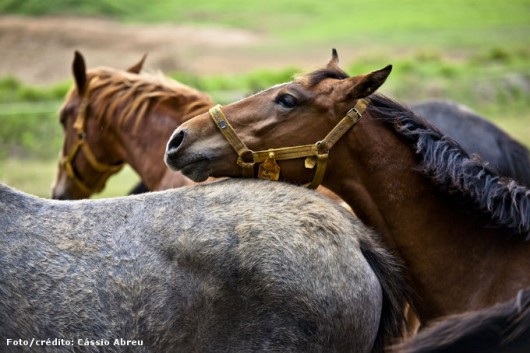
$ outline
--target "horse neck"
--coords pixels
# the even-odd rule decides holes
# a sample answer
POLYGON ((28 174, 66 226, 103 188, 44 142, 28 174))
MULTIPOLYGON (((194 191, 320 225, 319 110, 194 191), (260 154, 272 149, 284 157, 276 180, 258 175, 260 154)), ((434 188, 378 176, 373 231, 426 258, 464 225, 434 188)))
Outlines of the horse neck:
MULTIPOLYGON (((404 260, 414 291, 422 299, 415 304, 423 322, 445 315, 485 306, 514 295, 508 282, 504 292, 497 293, 493 288, 499 271, 505 265, 498 261, 497 255, 514 246, 494 230, 485 228, 470 216, 447 195, 437 189, 427 178, 414 170, 418 162, 410 147, 397 135, 380 122, 367 115, 347 137, 347 141, 337 145, 336 159, 342 162, 336 165, 330 163, 324 185, 343 198, 364 223, 374 228, 383 235, 384 241, 404 260)), ((520 277, 514 276, 513 288, 522 285, 520 277)), ((506 257, 501 257, 501 261, 507 261, 506 257)))
POLYGON ((111 127, 119 144, 120 153, 124 161, 132 167, 138 174, 143 182, 149 190, 160 190, 159 186, 167 171, 167 168, 163 161, 164 152, 166 143, 175 127, 179 125, 182 121, 182 114, 177 110, 171 110, 167 108, 165 103, 161 102, 152 109, 144 116, 135 116, 123 125, 117 126, 116 119, 113 119, 113 126, 111 127))

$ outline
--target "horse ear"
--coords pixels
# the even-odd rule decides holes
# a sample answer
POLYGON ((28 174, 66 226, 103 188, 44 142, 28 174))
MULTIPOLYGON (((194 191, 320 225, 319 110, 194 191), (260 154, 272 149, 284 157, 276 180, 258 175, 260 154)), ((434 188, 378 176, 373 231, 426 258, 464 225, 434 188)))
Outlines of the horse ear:
POLYGON ((145 53, 139 62, 132 66, 126 70, 127 72, 139 74, 142 69, 147 56, 147 53, 145 53))
POLYGON ((339 60, 337 51, 334 47, 332 50, 332 56, 330 60, 327 65, 327 68, 331 68, 330 69, 339 67, 338 66, 339 60))
POLYGON ((349 99, 357 99, 366 97, 373 93, 385 82, 392 70, 392 65, 388 65, 382 69, 363 75, 352 77, 346 80, 349 87, 348 89, 349 93, 347 95, 349 99))
POLYGON ((72 66, 73 75, 76 83, 77 89, 79 96, 81 96, 85 93, 86 87, 86 67, 84 59, 80 52, 76 50, 74 54, 74 60, 72 66))

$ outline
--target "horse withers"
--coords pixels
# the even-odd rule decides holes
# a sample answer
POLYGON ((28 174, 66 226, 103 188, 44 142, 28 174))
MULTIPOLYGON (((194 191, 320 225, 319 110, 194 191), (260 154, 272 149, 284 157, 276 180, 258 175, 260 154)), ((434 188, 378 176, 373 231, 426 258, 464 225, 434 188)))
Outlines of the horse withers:
POLYGON ((23 351, 58 352, 78 351, 86 343, 88 352, 272 352, 382 352, 383 343, 399 335, 403 320, 404 287, 398 263, 374 240, 374 234, 340 206, 317 193, 281 183, 227 180, 202 185, 113 199, 70 201, 42 200, 0 184, 0 352, 20 352, 22 347, 13 345, 15 340, 63 340, 60 346, 26 347, 23 351), (119 345, 125 341, 141 341, 138 348, 119 345))

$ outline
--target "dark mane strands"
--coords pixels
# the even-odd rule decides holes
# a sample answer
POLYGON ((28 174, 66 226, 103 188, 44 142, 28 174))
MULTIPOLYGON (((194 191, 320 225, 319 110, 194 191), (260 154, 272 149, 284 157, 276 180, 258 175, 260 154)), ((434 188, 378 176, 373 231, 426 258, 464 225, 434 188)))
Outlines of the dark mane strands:
POLYGON ((431 178, 435 184, 469 202, 482 213, 488 215, 494 223, 493 226, 504 227, 516 232, 526 240, 530 240, 530 190, 507 178, 501 178, 494 173, 476 156, 469 156, 456 142, 445 136, 423 119, 416 116, 409 110, 388 98, 381 95, 374 95, 369 97, 371 102, 367 109, 373 117, 382 121, 393 127, 396 132, 407 139, 414 147, 415 153, 421 157, 421 171, 431 178))
MULTIPOLYGON (((399 134, 413 144, 415 153, 421 157, 421 171, 431 178, 436 185, 470 203, 480 212, 488 216, 494 222, 491 226, 503 227, 514 231, 526 240, 530 240, 530 190, 507 178, 501 178, 493 172, 476 156, 470 156, 457 142, 442 134, 439 130, 424 119, 417 116, 410 110, 382 95, 374 94, 369 97, 371 102, 368 107, 368 111, 372 113, 375 118, 383 121, 392 127, 399 134)), ((305 81, 312 87, 327 78, 338 79, 349 78, 348 74, 337 67, 327 67, 302 76, 298 81, 305 81)))

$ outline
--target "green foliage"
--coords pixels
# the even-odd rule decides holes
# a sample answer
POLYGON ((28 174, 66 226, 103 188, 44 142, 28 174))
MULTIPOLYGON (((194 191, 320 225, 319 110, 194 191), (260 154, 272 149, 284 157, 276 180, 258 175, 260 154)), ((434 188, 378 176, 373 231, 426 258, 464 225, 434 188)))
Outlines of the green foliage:
POLYGON ((0 12, 34 16, 43 15, 57 15, 66 14, 90 16, 95 16, 122 17, 131 15, 134 9, 126 5, 128 1, 96 0, 85 1, 71 0, 50 0, 46 1, 36 0, 3 0, 0 4, 0 12))
POLYGON ((292 67, 274 71, 264 69, 251 72, 246 74, 232 75, 199 76, 181 72, 174 73, 170 76, 176 80, 202 91, 207 92, 212 95, 215 100, 221 103, 228 103, 234 99, 224 100, 223 97, 230 98, 232 95, 225 93, 235 92, 236 95, 248 94, 257 92, 279 83, 286 82, 292 80, 294 75, 301 71, 296 68, 292 67))
POLYGON ((62 142, 62 133, 56 113, 45 112, 51 110, 51 106, 44 106, 48 109, 44 111, 23 111, 3 112, 0 116, 0 160, 10 157, 33 158, 44 159, 49 160, 55 158, 60 150, 62 142))
POLYGON ((24 84, 14 77, 6 77, 4 78, 0 78, 0 103, 10 102, 8 103, 17 102, 33 102, 57 100, 62 99, 66 94, 71 84, 67 82, 50 87, 42 87, 32 86, 24 84))
MULTIPOLYGON (((46 160, 10 158, 2 161, 0 172, 0 181, 16 188, 37 196, 47 198, 51 198, 51 188, 57 172, 57 165, 56 161, 46 160)), ((106 188, 99 194, 93 195, 92 198, 102 198, 115 197, 127 195, 130 191, 139 181, 139 177, 129 166, 125 166, 120 172, 110 178, 106 185, 106 188)))

